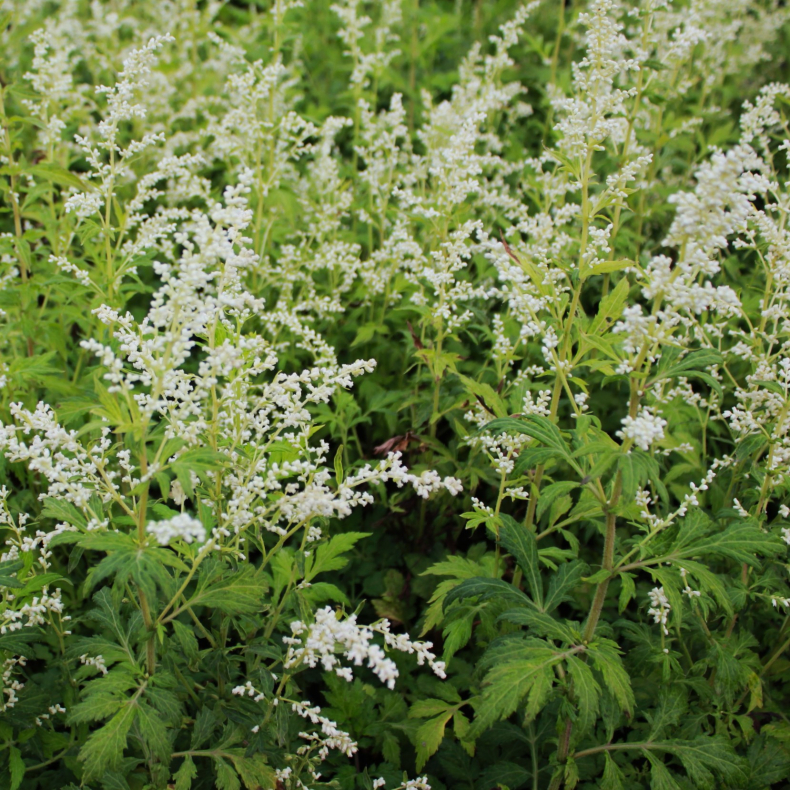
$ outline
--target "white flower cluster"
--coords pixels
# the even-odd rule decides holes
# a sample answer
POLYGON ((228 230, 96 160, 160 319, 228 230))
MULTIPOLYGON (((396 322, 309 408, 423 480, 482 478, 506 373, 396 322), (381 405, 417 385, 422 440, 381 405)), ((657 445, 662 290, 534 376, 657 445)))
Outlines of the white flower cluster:
POLYGON ((189 543, 193 542, 204 543, 206 539, 206 530, 202 523, 197 519, 185 513, 180 513, 166 520, 149 522, 146 526, 146 532, 154 536, 160 545, 168 545, 173 541, 179 539, 189 543))
POLYGON ((685 586, 682 591, 685 594, 691 599, 701 596, 701 591, 693 590, 690 585, 687 578, 688 572, 685 568, 681 567, 680 570, 680 574, 685 586))
POLYGON ((651 606, 648 610, 648 614, 653 617, 653 621, 661 626, 664 635, 669 635, 668 624, 668 617, 671 610, 670 604, 663 587, 656 587, 647 594, 650 600, 651 606))
POLYGON ((56 715, 66 713, 66 708, 59 703, 48 707, 48 711, 39 715, 34 719, 37 726, 41 727, 45 721, 50 719, 56 715))
MULTIPOLYGON (((24 627, 36 627, 46 624, 53 614, 59 616, 61 621, 71 620, 71 616, 63 614, 64 611, 60 588, 56 588, 54 592, 50 594, 47 586, 43 586, 40 595, 34 597, 28 602, 23 603, 17 610, 9 607, 0 613, 0 636, 18 630, 24 627)), ((13 594, 6 593, 6 600, 13 600, 13 594)))
POLYGON ((301 621, 291 622, 292 636, 282 638, 289 647, 285 662, 285 667, 294 667, 302 663, 312 667, 320 665, 327 671, 332 671, 349 682, 354 678, 351 666, 343 666, 336 652, 340 651, 342 656, 357 667, 366 663, 382 682, 392 689, 398 676, 398 671, 394 662, 386 656, 382 648, 372 641, 377 634, 382 635, 387 646, 405 653, 416 654, 419 666, 426 662, 439 677, 445 677, 445 662, 437 661, 430 642, 413 641, 405 634, 395 635, 391 633, 389 621, 385 620, 370 626, 359 626, 355 614, 342 619, 332 607, 327 606, 315 612, 315 621, 308 626, 301 621))
POLYGON ((103 655, 90 656, 89 654, 82 654, 79 658, 80 663, 85 666, 93 667, 94 668, 103 675, 107 675, 108 671, 103 655))
POLYGON ((627 416, 622 419, 623 429, 616 432, 618 437, 630 440, 640 448, 646 451, 650 449, 651 445, 664 438, 664 429, 667 425, 667 421, 655 413, 648 407, 642 407, 636 417, 627 416))
POLYGON ((259 702, 266 698, 262 692, 259 692, 255 689, 250 681, 246 681, 244 685, 235 686, 232 690, 232 694, 238 696, 247 696, 253 699, 254 702, 259 702))
POLYGON ((358 745, 347 733, 339 729, 336 723, 321 714, 321 709, 317 706, 312 706, 304 702, 292 702, 291 709, 303 718, 309 720, 314 726, 320 726, 321 734, 313 732, 299 732, 300 737, 308 741, 310 745, 300 747, 299 752, 304 753, 312 747, 317 746, 319 759, 324 760, 328 756, 329 750, 337 750, 349 757, 353 756, 358 751, 358 745))
POLYGON ((27 660, 25 657, 20 655, 16 657, 10 657, 5 660, 2 665, 2 672, 0 675, 0 690, 4 696, 0 696, 0 713, 5 713, 8 709, 13 708, 18 700, 18 693, 25 687, 24 683, 13 677, 15 667, 25 667, 27 660))

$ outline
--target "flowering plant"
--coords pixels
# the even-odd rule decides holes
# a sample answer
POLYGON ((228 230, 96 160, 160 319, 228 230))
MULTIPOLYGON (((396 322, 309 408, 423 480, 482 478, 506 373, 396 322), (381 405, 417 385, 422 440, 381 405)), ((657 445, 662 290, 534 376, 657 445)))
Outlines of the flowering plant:
POLYGON ((376 788, 771 787, 790 777, 789 731, 782 703, 787 688, 790 411, 788 128, 787 10, 779 0, 594 0, 566 5, 394 0, 274 0, 262 4, 43 2, 4 5, 0 91, 2 226, 0 237, 0 788, 376 788))

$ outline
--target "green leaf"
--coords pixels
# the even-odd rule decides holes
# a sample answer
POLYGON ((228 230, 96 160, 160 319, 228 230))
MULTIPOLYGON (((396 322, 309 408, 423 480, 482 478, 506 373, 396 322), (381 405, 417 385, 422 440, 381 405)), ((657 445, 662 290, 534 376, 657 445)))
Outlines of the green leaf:
POLYGON ((125 777, 121 771, 107 771, 102 775, 101 780, 102 790, 130 790, 130 787, 125 777))
POLYGON ((202 576, 195 594, 189 600, 189 606, 202 606, 218 609, 229 615, 254 614, 261 611, 268 586, 265 577, 253 566, 247 565, 236 571, 232 571, 219 579, 215 577, 208 581, 206 576, 202 576))
POLYGON ((543 606, 544 612, 550 612, 565 601, 570 600, 570 592, 580 584, 584 575, 588 570, 588 566, 580 560, 561 564, 556 572, 552 574, 543 606))
POLYGON ((45 163, 36 165, 27 168, 27 172, 37 178, 42 178, 60 186, 73 187, 83 192, 97 188, 92 184, 85 181, 77 175, 54 163, 45 163))
POLYGON ((742 785, 748 778, 745 760, 736 754, 730 742, 723 737, 702 735, 690 740, 674 740, 662 742, 661 747, 680 760, 694 785, 702 790, 712 790, 722 786, 715 780, 714 773, 735 786, 742 785))
POLYGON ((508 717, 518 708, 525 696, 528 698, 524 717, 531 721, 544 705, 551 691, 555 678, 553 667, 564 659, 565 655, 549 647, 525 646, 521 649, 525 658, 496 664, 485 676, 482 695, 476 706, 476 715, 470 730, 470 739, 474 740, 497 721, 508 717))
POLYGON ((609 752, 604 752, 605 763, 600 788, 600 790, 627 790, 624 783, 625 778, 609 752))
POLYGON ((607 261, 596 261, 590 265, 583 265, 579 272, 580 279, 583 281, 591 276, 609 273, 625 269, 634 265, 633 261, 629 260, 609 260, 607 261))
POLYGON ((647 718, 651 725, 648 741, 654 741, 662 737, 667 729, 679 724, 688 707, 681 689, 674 689, 662 688, 659 694, 657 707, 651 713, 647 714, 647 718))
POLYGON ((84 528, 87 522, 84 515, 72 504, 61 499, 49 497, 44 500, 44 504, 41 514, 44 517, 52 518, 58 521, 65 522, 71 525, 84 528))
POLYGON ((636 591, 634 579, 634 575, 630 573, 622 573, 618 575, 621 582, 621 587, 618 604, 619 611, 620 615, 626 608, 631 599, 635 596, 636 591))
POLYGON ((539 520, 556 499, 579 487, 578 483, 571 481, 561 481, 549 485, 540 490, 536 510, 536 518, 539 520))
POLYGON ((24 563, 20 560, 7 560, 0 563, 0 587, 13 588, 23 588, 23 583, 19 581, 16 575, 18 571, 24 567, 24 563))
POLYGON ((444 699, 432 698, 426 698, 414 702, 409 709, 408 718, 431 718, 436 716, 443 715, 449 711, 452 713, 458 708, 458 704, 455 704, 444 699))
POLYGON ((608 331, 612 324, 621 316, 630 288, 630 284, 627 277, 622 277, 612 291, 601 300, 598 311, 589 329, 588 334, 595 335, 601 335, 608 331))
POLYGON ((430 719, 421 724, 414 735, 414 741, 416 748, 416 771, 421 771, 429 758, 438 751, 444 736, 446 726, 455 711, 455 706, 440 715, 430 719))
POLYGON ((240 790, 241 783, 236 773, 230 765, 221 759, 216 758, 213 760, 216 770, 216 788, 219 790, 240 790))
POLYGON ((540 573, 537 545, 535 534, 507 514, 501 514, 502 524, 499 534, 499 543, 514 557, 521 568, 532 598, 536 603, 538 608, 542 608, 543 596, 543 585, 540 573))
POLYGON ((537 415, 531 414, 517 418, 513 417, 497 418, 486 424, 482 429, 495 434, 504 432, 527 435, 539 441, 546 446, 555 449, 565 457, 570 458, 570 452, 557 426, 550 419, 537 415))
POLYGON ((657 381, 679 377, 690 378, 697 378, 703 381, 717 393, 720 399, 723 397, 722 387, 718 381, 704 369, 722 364, 723 358, 719 352, 712 349, 702 349, 691 351, 678 361, 678 350, 667 348, 663 354, 656 376, 648 383, 648 387, 657 381))
POLYGON ((588 665, 577 656, 571 655, 566 660, 566 664, 570 677, 573 682, 573 694, 576 700, 576 717, 577 736, 582 736, 593 728, 598 715, 601 689, 594 677, 592 671, 588 665))
POLYGON ((68 721, 73 724, 83 723, 105 719, 116 714, 126 703, 126 699, 118 694, 107 691, 105 692, 100 691, 92 694, 85 700, 69 708, 68 721))
POLYGON ((519 455, 514 468, 514 473, 520 476, 540 465, 544 465, 549 461, 556 458, 564 458, 566 454, 556 449, 549 447, 528 447, 519 455))
POLYGON ((241 778, 243 783, 248 790, 259 790, 259 788, 274 788, 277 784, 275 771, 268 764, 264 755, 259 753, 255 754, 251 757, 246 757, 233 753, 231 757, 235 768, 241 778))
POLYGON ((137 722, 141 734, 151 752, 163 763, 168 764, 172 750, 167 728, 165 724, 154 709, 145 704, 140 704, 138 708, 137 722))
POLYGON ((24 779, 25 771, 25 764, 22 758, 21 751, 15 746, 11 746, 9 752, 10 786, 10 790, 18 790, 21 786, 24 779))
POLYGON ((192 780, 197 777, 197 768, 194 763, 191 756, 187 755, 178 770, 174 776, 175 780, 175 785, 174 790, 190 790, 192 786, 192 780))
POLYGON ((135 664, 135 658, 131 643, 131 629, 122 620, 119 609, 113 602, 111 593, 108 588, 103 588, 92 597, 96 607, 89 613, 89 618, 101 626, 110 630, 116 640, 131 662, 135 664))
POLYGON ((648 759, 651 765, 651 790, 681 790, 681 788, 667 769, 661 760, 649 750, 644 750, 644 754, 648 759))
POLYGON ((214 712, 208 707, 202 707, 197 714, 193 728, 190 749, 195 750, 200 748, 210 740, 219 722, 214 712))
POLYGON ((198 657, 199 648, 197 640, 191 627, 185 625, 177 620, 172 620, 175 635, 184 657, 188 663, 194 662, 198 657))
POLYGON ((343 459, 344 445, 340 444, 336 452, 334 460, 334 468, 337 486, 340 486, 344 479, 343 459))
POLYGON ((564 642, 568 644, 574 644, 580 640, 580 635, 564 624, 544 612, 523 608, 505 611, 498 619, 515 624, 527 626, 534 635, 564 642))
POLYGON ((601 673, 604 683, 615 698, 622 709, 630 714, 634 710, 635 702, 629 676, 623 665, 619 649, 616 643, 608 639, 598 638, 588 645, 588 651, 596 670, 601 673))
POLYGON ((499 418, 503 418, 507 416, 507 410, 498 393, 488 384, 476 381, 464 375, 458 374, 459 378, 465 386, 467 390, 477 398, 482 400, 488 408, 499 418))
POLYGON ((446 609, 454 601, 475 597, 481 602, 496 599, 519 606, 534 607, 534 603, 522 592, 512 585, 500 579, 477 577, 465 580, 456 586, 445 596, 443 609, 446 609))
POLYGON ((190 498, 194 498, 191 473, 193 472, 203 479, 210 473, 219 471, 226 465, 227 460, 223 454, 208 448, 198 448, 187 451, 180 455, 170 465, 185 492, 190 498))
POLYGON ((712 556, 724 557, 753 566, 759 566, 760 557, 778 556, 786 550, 786 545, 777 537, 761 530, 756 522, 748 520, 738 520, 723 531, 716 530, 713 524, 697 509, 693 509, 685 518, 677 539, 672 547, 671 556, 676 559, 712 556), (708 529, 713 530, 711 534, 704 534, 708 529))
POLYGON ((136 705, 129 703, 116 713, 108 723, 91 734, 80 751, 79 757, 84 763, 85 777, 87 781, 98 778, 106 771, 117 769, 120 764, 127 741, 127 736, 138 710, 136 705))
POLYGON ((308 560, 305 567, 305 580, 310 581, 320 573, 342 569, 347 564, 348 560, 344 555, 352 549, 358 541, 370 536, 371 533, 353 532, 345 532, 334 535, 327 542, 320 544, 314 553, 312 560, 308 560))

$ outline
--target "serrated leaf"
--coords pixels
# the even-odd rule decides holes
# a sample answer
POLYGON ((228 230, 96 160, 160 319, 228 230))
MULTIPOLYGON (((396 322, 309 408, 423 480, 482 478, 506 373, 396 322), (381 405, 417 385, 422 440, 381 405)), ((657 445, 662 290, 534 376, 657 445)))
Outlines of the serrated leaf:
POLYGON ((604 769, 601 781, 600 790, 627 790, 624 783, 625 778, 612 757, 607 751, 604 755, 605 762, 604 769))
POLYGON ((216 771, 216 786, 217 790, 240 790, 241 783, 236 773, 230 765, 221 759, 216 758, 213 760, 216 771))
POLYGON ((534 607, 534 603, 522 592, 512 585, 500 579, 477 577, 472 579, 464 580, 447 593, 444 600, 443 608, 446 609, 453 601, 476 597, 481 602, 495 598, 519 606, 534 607))
POLYGON ((536 538, 534 533, 508 515, 501 513, 502 525, 499 534, 499 542, 516 560, 523 572, 525 580, 532 598, 540 609, 542 608, 543 596, 543 584, 540 572, 536 538))
POLYGON ((172 624, 176 638, 187 663, 191 663, 197 659, 199 648, 197 640, 192 629, 177 620, 173 620, 172 624))
POLYGON ((618 575, 621 582, 621 588, 618 603, 618 608, 620 615, 625 610, 629 602, 635 595, 636 590, 635 588, 634 575, 629 573, 622 573, 618 575))
POLYGON ((566 664, 569 675, 573 682, 573 693, 575 700, 577 735, 580 736, 590 731, 593 727, 598 716, 601 689, 589 666, 576 655, 567 656, 566 664))
POLYGON ((703 790, 712 790, 722 785, 714 779, 714 773, 731 783, 737 785, 747 781, 746 761, 737 755, 729 741, 722 737, 701 735, 691 740, 677 740, 665 741, 653 747, 663 749, 681 761, 695 786, 703 790))
POLYGON ((762 531, 755 521, 744 520, 735 522, 723 531, 716 530, 711 522, 705 522, 712 531, 711 534, 704 534, 706 526, 700 527, 701 511, 696 510, 688 514, 686 518, 671 551, 671 556, 678 559, 711 556, 721 556, 753 566, 759 566, 760 556, 777 556, 787 549, 785 544, 775 536, 762 531))
POLYGON ((588 646, 588 652, 593 662, 595 669, 600 672, 605 685, 614 696, 621 708, 628 713, 633 713, 635 702, 629 676, 624 667, 617 644, 607 639, 598 638, 588 646))
POLYGON ((525 646, 521 649, 525 658, 518 660, 511 660, 504 663, 499 662, 485 675, 481 698, 476 707, 476 715, 470 730, 470 739, 475 739, 497 721, 509 717, 519 706, 524 698, 528 697, 525 715, 529 718, 533 718, 545 703, 554 682, 554 666, 565 658, 565 654, 549 647, 525 646))
POLYGON ((137 706, 133 704, 126 704, 107 724, 92 733, 80 751, 79 758, 84 763, 85 779, 89 781, 99 777, 106 771, 116 769, 120 764, 127 741, 127 736, 137 712, 137 706))
POLYGON ((692 351, 677 362, 677 353, 672 353, 673 349, 668 349, 662 356, 661 362, 654 378, 649 382, 648 386, 658 381, 680 377, 689 378, 697 378, 703 381, 718 394, 719 398, 724 397, 720 382, 703 369, 721 364, 723 357, 719 352, 712 349, 701 349, 692 351))
POLYGON ((529 447, 522 451, 517 460, 514 469, 514 473, 519 476, 540 465, 544 465, 552 459, 565 457, 564 453, 552 447, 529 447))
POLYGON ((336 482, 338 486, 342 485, 344 478, 343 459, 344 445, 342 444, 338 446, 334 459, 334 467, 336 482))
POLYGON ((107 691, 92 694, 85 700, 69 708, 68 721, 74 724, 102 720, 115 715, 126 702, 124 697, 107 691))
POLYGON ((50 518, 70 524, 70 525, 84 528, 87 522, 84 515, 72 504, 61 499, 49 497, 44 500, 44 505, 41 512, 41 516, 50 518))
POLYGON ((257 753, 250 757, 234 754, 230 755, 235 768, 247 790, 257 790, 261 788, 277 787, 277 780, 274 769, 267 763, 264 754, 257 753))
POLYGON ((370 533, 354 532, 345 532, 334 535, 326 542, 318 546, 313 555, 312 560, 307 562, 305 568, 305 580, 310 581, 320 573, 342 569, 347 564, 348 560, 344 555, 350 551, 360 540, 369 537, 370 533))
POLYGON ((459 373, 458 376, 468 391, 476 397, 482 400, 485 404, 499 419, 507 416, 507 411, 501 398, 497 392, 488 384, 476 381, 459 373))
POLYGON ((570 600, 570 594, 582 581, 583 576, 588 570, 588 566, 582 562, 578 560, 561 564, 556 572, 552 574, 544 601, 543 610, 549 613, 566 600, 570 600))
POLYGON ((524 608, 505 611, 498 619, 518 625, 527 626, 534 635, 545 637, 570 644, 574 644, 580 636, 569 627, 546 613, 524 608))
POLYGON ((414 736, 414 741, 416 749, 416 770, 421 771, 428 759, 437 752, 444 737, 445 729, 456 708, 454 708, 426 721, 419 726, 414 736))
POLYGON ((25 764, 22 758, 21 751, 15 746, 11 746, 9 752, 10 786, 10 790, 18 790, 21 786, 24 779, 25 771, 25 764))
POLYGON ((664 688, 660 690, 657 707, 646 716, 651 725, 650 734, 648 740, 653 741, 662 737, 666 729, 678 724, 687 710, 688 706, 681 690, 664 688))
POLYGON ((570 453, 560 431, 552 421, 539 415, 531 414, 516 418, 514 417, 497 418, 484 425, 483 430, 496 434, 505 432, 526 435, 530 436, 548 447, 555 449, 565 457, 570 459, 570 453))
POLYGON ((571 481, 560 481, 549 485, 541 489, 537 502, 536 513, 536 518, 539 520, 556 499, 574 490, 579 487, 578 483, 571 481))
POLYGON ((187 755, 178 770, 174 776, 175 780, 174 790, 190 790, 192 786, 192 780, 197 777, 197 769, 191 756, 187 755))
POLYGON ((208 707, 202 707, 197 714, 193 728, 190 749, 194 750, 198 749, 208 742, 211 738, 218 724, 217 718, 213 711, 208 707))
POLYGON ((190 607, 201 606, 218 609, 223 612, 230 615, 255 614, 261 611, 268 585, 263 575, 253 566, 247 565, 236 571, 232 571, 218 579, 214 577, 209 581, 203 581, 208 577, 202 576, 197 589, 189 601, 190 607))
POLYGON ((137 720, 139 729, 149 749, 161 762, 168 764, 170 760, 171 746, 167 728, 165 724, 154 709, 145 704, 139 704, 138 709, 137 720))

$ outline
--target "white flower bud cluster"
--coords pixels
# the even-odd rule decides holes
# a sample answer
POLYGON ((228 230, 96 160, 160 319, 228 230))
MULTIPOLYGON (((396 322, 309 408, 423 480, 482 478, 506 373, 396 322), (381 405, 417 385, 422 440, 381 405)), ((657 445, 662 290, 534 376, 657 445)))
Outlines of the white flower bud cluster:
MULTIPOLYGON (((60 588, 56 588, 54 592, 50 594, 47 586, 43 586, 40 595, 34 597, 28 602, 22 604, 18 609, 6 608, 0 615, 0 636, 18 630, 24 627, 36 627, 46 624, 53 614, 59 616, 62 622, 72 619, 69 615, 63 615, 64 611, 60 588)), ((6 593, 7 600, 14 600, 13 595, 6 593)))
POLYGON ((367 664, 382 682, 392 689, 398 676, 398 671, 394 662, 386 656, 382 648, 372 641, 376 634, 382 635, 387 646, 405 653, 416 654, 419 666, 426 662, 439 677, 445 677, 445 665, 429 650, 433 645, 429 642, 412 641, 406 634, 395 635, 390 632, 390 624, 386 619, 370 626, 358 626, 356 615, 351 615, 342 620, 332 607, 327 606, 315 612, 315 621, 309 626, 299 620, 291 623, 292 637, 283 637, 283 641, 289 646, 285 662, 285 667, 294 667, 302 663, 313 668, 320 664, 325 671, 332 671, 349 682, 353 679, 353 672, 350 666, 343 666, 335 651, 340 651, 341 655, 356 666, 367 664))
POLYGON ((10 657, 5 660, 2 665, 2 673, 0 673, 0 692, 2 692, 2 696, 0 696, 0 713, 5 713, 8 709, 13 708, 18 700, 17 692, 19 692, 24 688, 25 684, 12 676, 16 667, 25 667, 27 660, 25 657, 20 655, 16 657, 10 657))
POLYGON ((43 726, 44 721, 51 719, 53 716, 66 713, 66 708, 59 703, 48 707, 48 711, 39 715, 35 719, 35 724, 40 727, 43 726))
POLYGON ((669 634, 668 625, 668 618, 671 608, 663 587, 656 587, 647 594, 650 600, 651 606, 648 610, 648 615, 652 616, 655 623, 660 625, 665 636, 669 634))
POLYGON ((102 655, 90 656, 88 653, 80 655, 79 659, 80 663, 85 666, 93 667, 94 668, 103 675, 107 675, 108 673, 104 657, 102 655))
POLYGON ((693 599, 695 597, 700 597, 702 592, 693 590, 688 582, 687 575, 688 577, 688 572, 685 568, 681 567, 680 570, 680 574, 685 586, 682 591, 684 594, 688 595, 689 599, 693 599))
POLYGON ((310 746, 301 746, 297 753, 304 754, 312 747, 317 746, 319 758, 323 760, 327 757, 330 749, 337 750, 349 757, 353 756, 358 750, 358 745, 347 733, 339 729, 336 723, 321 714, 321 709, 317 706, 312 706, 304 702, 292 702, 291 709, 303 718, 309 720, 314 726, 320 726, 321 734, 315 733, 300 732, 299 736, 308 741, 310 746))
POLYGON ((664 429, 667 425, 667 421, 652 411, 649 407, 642 407, 636 417, 627 416, 622 419, 623 429, 618 431, 616 435, 621 438, 631 440, 640 448, 646 451, 650 449, 651 445, 664 438, 664 429))
POLYGON ((259 702, 266 698, 262 692, 259 692, 255 689, 250 681, 246 681, 244 685, 235 686, 232 690, 232 694, 238 696, 247 696, 253 699, 254 702, 259 702))
POLYGON ((169 545, 172 541, 180 539, 188 543, 195 541, 199 543, 204 543, 206 539, 206 530, 202 523, 197 519, 185 513, 180 513, 166 520, 149 522, 146 527, 146 532, 154 536, 160 545, 169 545))
MULTIPOLYGON (((422 776, 405 782, 399 785, 392 790, 431 790, 431 786, 428 782, 428 776, 422 776)), ((377 790, 386 786, 386 781, 382 778, 378 778, 372 781, 372 786, 374 790, 377 790)))

